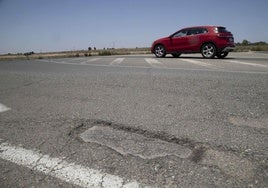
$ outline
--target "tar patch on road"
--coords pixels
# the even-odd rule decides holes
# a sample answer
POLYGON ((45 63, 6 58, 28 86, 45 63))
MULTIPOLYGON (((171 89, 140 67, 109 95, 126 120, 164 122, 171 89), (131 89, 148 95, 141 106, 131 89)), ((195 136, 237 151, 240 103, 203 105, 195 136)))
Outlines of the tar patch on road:
POLYGON ((146 130, 141 129, 134 127, 101 120, 83 120, 75 127, 74 127, 69 131, 68 136, 75 137, 82 143, 89 142, 96 143, 101 145, 106 146, 124 155, 128 154, 140 157, 146 159, 152 159, 150 158, 172 155, 182 158, 187 158, 192 161, 196 163, 202 160, 203 155, 206 149, 200 145, 202 143, 195 142, 187 138, 178 138, 168 134, 164 132, 153 132, 146 130), (132 152, 127 147, 122 145, 127 144, 127 142, 131 142, 136 143, 136 150, 132 152), (143 144, 143 149, 150 147, 148 148, 152 149, 144 155, 139 154, 143 150, 139 147, 143 144), (123 137, 112 144, 111 144, 113 137, 112 135, 117 138, 123 137), (143 143, 136 139, 138 138, 144 141, 148 141, 147 143, 143 143), (174 148, 168 151, 168 146, 169 147, 174 148), (134 140, 130 141, 128 138, 132 138, 134 140), (119 149, 114 145, 118 145, 119 149), (124 139, 128 139, 126 142, 124 139))
POLYGON ((172 143, 167 142, 162 140, 153 138, 149 138, 139 134, 125 131, 121 130, 117 130, 110 127, 100 126, 95 126, 80 134, 81 139, 85 142, 97 143, 101 145, 106 146, 114 150, 123 155, 129 154, 135 156, 145 159, 151 159, 159 157, 164 157, 169 155, 173 155, 182 158, 187 158, 191 156, 192 152, 191 150, 183 146, 172 143))
POLYGON ((237 152, 225 149, 221 146, 217 147, 209 145, 205 143, 196 142, 187 138, 178 138, 163 132, 153 132, 125 125, 99 120, 83 120, 81 123, 71 129, 68 135, 69 136, 77 138, 80 142, 87 143, 96 143, 115 151, 122 155, 131 155, 148 160, 159 157, 165 157, 171 155, 176 156, 182 159, 186 159, 203 166, 219 168, 225 175, 245 180, 248 180, 254 177, 256 167, 254 163, 244 157, 240 156, 237 152))

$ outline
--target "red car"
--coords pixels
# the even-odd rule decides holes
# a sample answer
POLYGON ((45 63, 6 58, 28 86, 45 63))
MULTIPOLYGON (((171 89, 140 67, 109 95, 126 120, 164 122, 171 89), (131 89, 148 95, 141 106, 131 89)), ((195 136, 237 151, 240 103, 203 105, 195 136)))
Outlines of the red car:
POLYGON ((155 54, 156 57, 164 57, 168 54, 172 54, 173 57, 179 57, 183 53, 201 53, 204 58, 213 58, 216 56, 219 58, 223 58, 227 56, 229 52, 234 50, 235 46, 233 36, 231 32, 227 31, 225 27, 217 26, 199 26, 197 27, 191 27, 182 29, 167 37, 159 39, 153 42, 151 49, 151 52, 155 54))

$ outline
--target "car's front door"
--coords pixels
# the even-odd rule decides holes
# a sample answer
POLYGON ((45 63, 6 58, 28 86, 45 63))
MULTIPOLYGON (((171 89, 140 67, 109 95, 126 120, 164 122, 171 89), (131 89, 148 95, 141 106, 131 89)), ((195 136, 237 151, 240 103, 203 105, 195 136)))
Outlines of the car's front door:
POLYGON ((174 52, 178 52, 182 51, 180 52, 188 51, 189 47, 189 36, 188 34, 189 30, 185 29, 180 31, 179 31, 174 34, 170 36, 170 48, 171 50, 170 51, 174 52))

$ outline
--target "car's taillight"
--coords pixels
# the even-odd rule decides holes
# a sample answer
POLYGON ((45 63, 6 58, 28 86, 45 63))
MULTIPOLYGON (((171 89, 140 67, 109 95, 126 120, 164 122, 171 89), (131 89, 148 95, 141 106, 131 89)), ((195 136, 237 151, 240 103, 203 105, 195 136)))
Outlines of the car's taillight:
POLYGON ((232 37, 233 35, 229 32, 224 32, 222 33, 217 33, 217 36, 222 37, 232 37))

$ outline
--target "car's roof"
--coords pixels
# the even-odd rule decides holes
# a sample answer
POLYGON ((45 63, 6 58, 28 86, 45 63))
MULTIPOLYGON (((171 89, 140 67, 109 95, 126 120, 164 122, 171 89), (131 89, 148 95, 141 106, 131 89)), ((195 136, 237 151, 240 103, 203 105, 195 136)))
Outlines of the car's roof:
POLYGON ((201 28, 211 28, 222 27, 224 26, 216 26, 208 25, 205 25, 201 26, 196 26, 186 27, 182 29, 188 29, 201 28))

